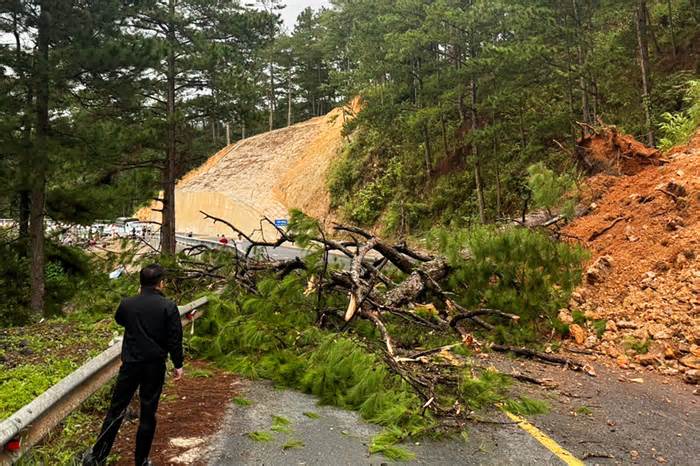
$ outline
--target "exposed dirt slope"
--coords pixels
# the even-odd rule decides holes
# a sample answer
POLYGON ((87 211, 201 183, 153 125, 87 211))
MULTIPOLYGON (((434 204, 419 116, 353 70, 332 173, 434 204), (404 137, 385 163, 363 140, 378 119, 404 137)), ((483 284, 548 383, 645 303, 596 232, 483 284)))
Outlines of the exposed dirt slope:
MULTIPOLYGON (((631 175, 613 176, 599 173, 588 181, 589 199, 594 207, 591 213, 572 222, 563 232, 581 240, 593 253, 583 286, 574 294, 570 308, 584 311, 590 320, 603 319, 608 321, 600 340, 590 326, 572 326, 572 337, 578 344, 603 353, 615 359, 620 366, 653 366, 667 374, 683 374, 689 382, 696 377, 700 362, 700 130, 688 146, 674 149, 663 158, 666 163, 656 166, 657 157, 649 153, 653 163, 636 163, 621 172, 631 175)), ((610 160, 618 156, 613 153, 607 153, 610 160)), ((560 315, 566 320, 570 316, 565 312, 560 315)))
MULTIPOLYGON (((298 208, 311 215, 325 219, 329 214, 329 196, 326 185, 326 174, 331 162, 341 146, 343 139, 341 134, 346 115, 352 112, 352 108, 337 108, 325 116, 316 118, 285 128, 254 136, 226 147, 211 157, 201 166, 185 175, 178 183, 176 189, 176 228, 178 232, 194 232, 207 235, 230 234, 228 227, 203 220, 200 210, 225 219, 233 223, 244 231, 251 232, 260 228, 260 219, 264 216, 274 219, 287 217, 289 209, 298 208)), ((160 221, 160 214, 144 208, 138 214, 140 219, 160 221)), ((275 232, 272 227, 265 226, 264 235, 274 236, 275 232)))

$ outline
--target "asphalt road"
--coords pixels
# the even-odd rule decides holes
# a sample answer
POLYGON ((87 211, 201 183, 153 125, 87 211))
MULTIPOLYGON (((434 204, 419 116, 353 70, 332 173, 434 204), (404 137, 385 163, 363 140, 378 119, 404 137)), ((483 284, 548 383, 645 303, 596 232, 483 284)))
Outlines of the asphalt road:
MULTIPOLYGON (((199 244, 207 246, 211 248, 224 248, 237 249, 239 253, 244 254, 251 243, 246 240, 233 240, 229 239, 229 243, 225 245, 219 243, 217 238, 197 235, 190 237, 181 234, 177 234, 178 249, 182 250, 186 247, 199 244)), ((302 258, 309 254, 308 250, 299 248, 290 243, 287 243, 275 248, 269 247, 255 247, 251 253, 252 255, 261 254, 276 260, 291 260, 295 258, 302 258)), ((349 259, 343 255, 333 252, 329 253, 329 262, 344 265, 349 264, 349 259)))
MULTIPOLYGON (((381 427, 364 422, 357 413, 327 406, 319 406, 314 397, 296 391, 276 389, 266 382, 249 381, 241 388, 242 396, 254 402, 249 406, 230 405, 221 429, 213 442, 213 449, 208 455, 208 465, 314 465, 321 466, 350 465, 377 465, 393 463, 381 455, 369 455, 368 448, 371 437, 380 432, 381 427), (268 442, 252 440, 247 433, 259 431, 270 431, 275 415, 290 419, 290 433, 273 433, 273 440, 268 442), (302 441, 304 446, 288 449, 282 448, 290 440, 302 441), (312 419, 304 415, 305 411, 319 414, 319 419, 312 419)), ((452 465, 496 465, 517 464, 558 465, 563 463, 527 433, 511 423, 502 425, 478 424, 470 426, 468 440, 457 438, 440 441, 424 441, 403 443, 402 447, 415 453, 416 459, 409 464, 452 465)), ((505 416, 497 415, 501 421, 508 422, 505 416)))

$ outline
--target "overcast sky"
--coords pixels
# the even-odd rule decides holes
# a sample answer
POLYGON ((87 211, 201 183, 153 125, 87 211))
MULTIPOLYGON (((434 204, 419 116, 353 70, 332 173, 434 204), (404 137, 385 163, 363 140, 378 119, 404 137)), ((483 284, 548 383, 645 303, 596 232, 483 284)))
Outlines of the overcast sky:
POLYGON ((282 11, 282 18, 284 21, 286 27, 291 31, 293 28, 299 13, 307 7, 311 7, 316 10, 322 6, 329 6, 329 0, 286 0, 286 7, 282 11))

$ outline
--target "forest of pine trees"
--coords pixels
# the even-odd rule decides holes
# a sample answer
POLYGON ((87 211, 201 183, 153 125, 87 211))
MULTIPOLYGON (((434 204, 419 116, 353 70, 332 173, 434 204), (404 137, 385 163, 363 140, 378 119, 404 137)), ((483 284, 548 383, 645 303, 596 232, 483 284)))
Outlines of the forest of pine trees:
POLYGON ((46 220, 88 224, 97 219, 127 215, 155 197, 161 202, 164 217, 161 235, 163 253, 174 253, 174 187, 177 179, 226 143, 321 115, 359 95, 365 109, 348 124, 349 140, 328 179, 333 205, 342 217, 362 225, 382 224, 396 234, 420 231, 435 223, 463 225, 494 222, 521 209, 528 166, 541 162, 558 172, 573 172, 576 140, 597 124, 611 124, 653 146, 670 131, 665 114, 682 112, 690 103, 684 97, 700 71, 700 0, 332 0, 329 9, 302 11, 293 27, 282 25, 283 0, 261 0, 250 4, 233 0, 1 0, 0 13, 0 217, 17 219, 18 237, 1 237, 0 283, 26 284, 32 295, 9 297, 40 314, 45 307, 46 258, 56 253, 44 230, 46 220))

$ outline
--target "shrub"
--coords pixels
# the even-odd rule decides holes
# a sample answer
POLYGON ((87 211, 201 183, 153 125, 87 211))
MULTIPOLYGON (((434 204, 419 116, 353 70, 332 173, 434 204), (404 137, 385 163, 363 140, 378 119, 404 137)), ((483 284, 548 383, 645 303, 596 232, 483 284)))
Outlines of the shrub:
POLYGON ((528 167, 528 178, 527 183, 532 195, 533 207, 538 208, 544 208, 552 216, 552 209, 559 209, 564 216, 568 218, 573 217, 576 203, 576 185, 572 177, 566 174, 558 175, 544 165, 545 164, 541 162, 528 167))
POLYGON ((662 135, 659 146, 664 151, 678 145, 687 143, 700 125, 700 80, 692 80, 688 82, 685 98, 686 109, 677 113, 671 113, 667 112, 662 114, 662 121, 659 125, 662 135))
MULTIPOLYGON (((521 317, 520 326, 536 325, 543 321, 551 322, 556 317, 556 312, 568 302, 571 292, 580 283, 583 262, 587 254, 582 248, 552 240, 543 234, 529 229, 517 228, 497 229, 493 227, 480 227, 470 230, 458 230, 436 229, 430 236, 431 240, 447 258, 453 270, 449 283, 451 290, 459 297, 458 301, 466 308, 488 307, 515 314, 521 317)), ((525 339, 531 339, 536 335, 523 335, 525 339)))

